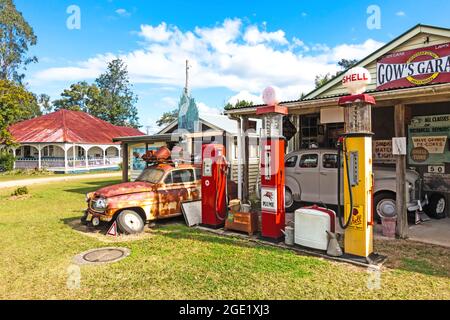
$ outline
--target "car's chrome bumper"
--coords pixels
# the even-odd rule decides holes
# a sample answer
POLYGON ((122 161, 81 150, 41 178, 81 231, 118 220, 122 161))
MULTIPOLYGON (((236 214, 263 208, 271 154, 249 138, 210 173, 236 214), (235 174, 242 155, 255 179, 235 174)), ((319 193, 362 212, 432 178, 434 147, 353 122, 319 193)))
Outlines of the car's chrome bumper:
POLYGON ((421 211, 423 211, 423 207, 427 205, 428 205, 429 201, 427 195, 424 196, 426 197, 422 200, 418 200, 408 203, 407 209, 409 210, 407 211, 412 211, 414 212, 418 210, 421 211))

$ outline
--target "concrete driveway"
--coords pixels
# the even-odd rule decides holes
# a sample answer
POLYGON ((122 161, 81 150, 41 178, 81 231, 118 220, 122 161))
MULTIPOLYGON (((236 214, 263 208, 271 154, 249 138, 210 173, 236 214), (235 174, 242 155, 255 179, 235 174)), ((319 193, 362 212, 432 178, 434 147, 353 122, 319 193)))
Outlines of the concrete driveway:
POLYGON ((65 175, 57 176, 51 176, 47 177, 26 179, 6 181, 0 182, 0 189, 6 188, 35 185, 36 184, 43 184, 55 182, 69 181, 76 180, 96 178, 100 179, 112 177, 111 178, 121 177, 122 173, 120 172, 107 172, 109 173, 88 174, 84 174, 69 176, 63 176, 65 175))

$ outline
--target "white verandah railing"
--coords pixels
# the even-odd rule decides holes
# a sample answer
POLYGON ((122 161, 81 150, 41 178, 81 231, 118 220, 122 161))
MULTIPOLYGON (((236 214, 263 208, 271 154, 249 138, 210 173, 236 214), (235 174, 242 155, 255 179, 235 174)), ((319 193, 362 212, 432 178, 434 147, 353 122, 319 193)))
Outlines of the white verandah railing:
MULTIPOLYGON (((122 161, 120 157, 116 157, 94 158, 89 157, 86 162, 86 157, 77 157, 75 158, 71 157, 67 159, 67 169, 69 170, 75 168, 75 169, 94 168, 110 168, 117 167, 122 161)), ((51 158, 41 158, 41 169, 53 170, 56 169, 61 170, 65 170, 66 166, 64 157, 53 157, 51 158)), ((15 162, 15 169, 39 169, 39 160, 35 158, 17 158, 15 162)))

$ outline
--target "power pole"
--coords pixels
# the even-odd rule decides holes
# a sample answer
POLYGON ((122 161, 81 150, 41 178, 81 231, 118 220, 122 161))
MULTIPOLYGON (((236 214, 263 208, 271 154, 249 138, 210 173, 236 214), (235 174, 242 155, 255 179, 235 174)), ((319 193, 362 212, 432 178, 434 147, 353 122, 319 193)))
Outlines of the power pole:
POLYGON ((189 68, 190 68, 189 64, 189 60, 186 60, 186 68, 185 72, 186 70, 185 86, 184 91, 185 89, 186 96, 188 93, 189 77, 189 68))

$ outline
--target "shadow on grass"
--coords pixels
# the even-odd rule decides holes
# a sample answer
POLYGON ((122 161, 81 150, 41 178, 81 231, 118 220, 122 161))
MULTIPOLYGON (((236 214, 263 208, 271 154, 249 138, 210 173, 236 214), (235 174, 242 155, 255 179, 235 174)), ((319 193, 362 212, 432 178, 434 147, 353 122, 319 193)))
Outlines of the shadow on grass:
POLYGON ((100 188, 120 183, 120 180, 108 180, 106 181, 94 181, 84 182, 82 183, 88 186, 84 187, 78 188, 64 190, 64 191, 69 192, 81 194, 86 194, 86 193, 95 191, 100 188))
POLYGON ((187 227, 181 222, 177 223, 173 222, 173 223, 158 224, 154 230, 155 233, 174 240, 186 239, 198 241, 206 243, 221 244, 229 246, 236 246, 244 248, 254 248, 263 249, 270 252, 275 252, 281 249, 278 248, 252 242, 244 238, 226 236, 213 234, 206 231, 187 227))

